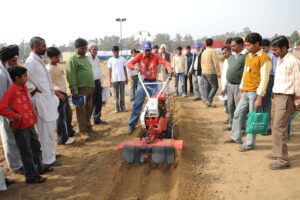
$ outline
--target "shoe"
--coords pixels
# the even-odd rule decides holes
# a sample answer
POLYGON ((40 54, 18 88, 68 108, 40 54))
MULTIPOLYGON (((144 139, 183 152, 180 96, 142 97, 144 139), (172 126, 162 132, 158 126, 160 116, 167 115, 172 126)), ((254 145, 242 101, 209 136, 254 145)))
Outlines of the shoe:
POLYGON ((173 96, 176 97, 179 95, 175 93, 173 96))
POLYGON ((242 134, 243 137, 247 135, 245 129, 243 129, 241 130, 242 134))
POLYGON ((25 173, 23 165, 22 167, 21 167, 15 171, 14 172, 14 173, 22 175, 26 174, 25 173))
POLYGON ((236 141, 230 138, 230 139, 225 140, 224 142, 225 144, 230 143, 242 144, 242 142, 238 141, 236 141))
POLYGON ((243 144, 239 150, 241 152, 245 152, 250 151, 255 149, 255 147, 251 146, 245 146, 243 144))
POLYGON ((81 133, 80 137, 84 140, 88 140, 89 139, 89 135, 86 133, 81 133))
POLYGON ((290 168, 290 164, 288 163, 284 163, 276 161, 277 162, 270 163, 272 164, 268 167, 272 170, 278 170, 290 168))
MULTIPOLYGON (((60 161, 58 160, 56 160, 50 164, 46 164, 47 167, 52 168, 51 171, 54 169, 51 167, 57 167, 62 165, 60 161)), ((46 168, 43 170, 48 170, 46 168)))
POLYGON ((201 101, 201 98, 199 97, 195 98, 194 97, 193 101, 201 101))
POLYGON ((267 153, 266 158, 272 160, 277 160, 278 157, 274 156, 274 154, 272 153, 268 154, 267 153))
POLYGON ((134 131, 134 127, 128 126, 128 134, 131 135, 132 135, 133 131, 134 131))
POLYGON ((8 178, 5 178, 5 182, 7 186, 11 185, 17 182, 16 181, 16 180, 8 178))
POLYGON ((91 133, 94 132, 94 131, 91 125, 90 125, 88 126, 87 127, 87 133, 91 133))
POLYGON ((54 163, 50 163, 52 164, 48 165, 46 163, 43 169, 41 170, 43 171, 39 171, 39 174, 43 174, 53 171, 53 167, 51 166, 49 166, 54 163))
POLYGON ((231 131, 231 127, 225 127, 224 126, 223 131, 231 131))
POLYGON ((72 136, 79 136, 80 134, 80 132, 76 130, 75 132, 74 130, 74 135, 72 136))
POLYGON ((94 122, 95 125, 102 124, 107 124, 107 122, 100 119, 95 119, 94 122))
POLYGON ((67 141, 63 144, 68 145, 69 145, 73 143, 74 143, 75 139, 73 137, 69 137, 67 141))
POLYGON ((212 108, 216 108, 218 106, 211 104, 213 103, 207 102, 206 101, 206 106, 212 108))
POLYGON ((232 124, 229 123, 227 126, 227 130, 231 131, 232 129, 232 124))
POLYGON ((46 178, 43 177, 39 175, 36 175, 34 178, 30 179, 26 179, 26 183, 29 184, 37 184, 42 183, 46 181, 46 178))
POLYGON ((185 94, 181 95, 184 97, 187 97, 187 95, 185 94))

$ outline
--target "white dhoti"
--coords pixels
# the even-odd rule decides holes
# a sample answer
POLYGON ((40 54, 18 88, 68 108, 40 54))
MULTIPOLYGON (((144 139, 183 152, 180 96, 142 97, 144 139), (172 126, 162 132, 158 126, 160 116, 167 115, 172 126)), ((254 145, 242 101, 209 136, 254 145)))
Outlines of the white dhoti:
POLYGON ((22 167, 23 166, 22 163, 18 147, 17 147, 14 135, 10 126, 9 125, 9 121, 5 118, 2 116, 0 116, 0 132, 4 154, 6 161, 10 170, 15 171, 16 171, 22 167))
POLYGON ((0 191, 8 190, 7 189, 5 179, 5 177, 2 169, 0 166, 0 191))
POLYGON ((43 94, 37 93, 32 99, 33 105, 35 105, 37 114, 36 113, 37 119, 37 124, 39 136, 39 140, 41 144, 43 163, 46 164, 50 164, 56 161, 55 138, 56 119, 58 118, 58 114, 57 109, 59 102, 59 101, 56 96, 55 96, 51 94, 43 94))
POLYGON ((56 159, 55 140, 55 135, 56 121, 53 121, 49 122, 45 121, 40 117, 37 114, 37 124, 39 135, 39 140, 41 144, 42 153, 43 163, 45 164, 49 164, 53 163, 56 159))

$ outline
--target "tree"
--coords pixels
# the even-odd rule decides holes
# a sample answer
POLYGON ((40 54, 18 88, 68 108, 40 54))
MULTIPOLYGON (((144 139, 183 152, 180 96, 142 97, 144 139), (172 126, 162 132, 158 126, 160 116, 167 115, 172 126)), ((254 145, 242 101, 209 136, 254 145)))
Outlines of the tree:
POLYGON ((5 43, 0 43, 0 48, 7 46, 7 44, 5 43))
POLYGON ((110 51, 111 50, 113 46, 117 45, 120 46, 120 37, 114 35, 112 36, 106 36, 102 39, 100 39, 99 50, 108 51, 110 51))
POLYGON ((156 35, 154 39, 154 44, 158 45, 165 44, 170 48, 171 44, 170 37, 170 35, 165 33, 160 33, 156 34, 156 35))
POLYGON ((182 46, 186 47, 188 45, 192 45, 193 43, 193 38, 190 34, 186 34, 183 39, 182 44, 182 46))
POLYGON ((26 59, 29 55, 31 51, 30 45, 29 42, 25 42, 25 40, 24 41, 23 39, 19 45, 19 60, 23 63, 25 63, 26 59))
POLYGON ((243 37, 246 37, 249 33, 250 35, 251 31, 249 27, 245 27, 244 29, 243 27, 243 31, 242 34, 243 32, 243 37))
POLYGON ((182 36, 178 33, 177 32, 173 41, 172 43, 171 41, 171 44, 170 49, 173 50, 177 48, 178 46, 182 46, 182 36))
POLYGON ((278 35, 276 32, 273 37, 272 35, 271 39, 270 37, 271 40, 279 36, 278 35))
POLYGON ((300 39, 298 31, 294 31, 290 36, 288 39, 289 39, 290 45, 295 45, 293 44, 298 45, 299 43, 299 39, 300 39))
POLYGON ((140 48, 140 42, 139 40, 134 38, 134 36, 128 38, 122 39, 122 42, 124 49, 136 49, 140 48))

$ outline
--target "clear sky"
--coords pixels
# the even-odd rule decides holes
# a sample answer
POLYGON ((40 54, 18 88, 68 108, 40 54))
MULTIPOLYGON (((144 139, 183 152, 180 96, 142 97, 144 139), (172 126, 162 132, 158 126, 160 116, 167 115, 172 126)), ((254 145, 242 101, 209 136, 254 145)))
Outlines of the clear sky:
POLYGON ((29 41, 32 36, 40 36, 45 39, 48 45, 57 44, 55 45, 67 44, 78 37, 82 37, 88 39, 120 34, 119 24, 114 20, 119 17, 128 19, 123 25, 123 38, 134 35, 140 30, 144 30, 150 32, 152 36, 158 33, 169 33, 173 38, 177 32, 183 35, 190 33, 195 38, 220 34, 233 31, 237 32, 241 32, 244 27, 250 27, 251 30, 261 33, 263 37, 272 36, 276 33, 280 34, 289 35, 295 30, 300 31, 300 0, 181 0, 179 1, 157 0, 59 0, 2 0, 0 4, 1 9, 0 14, 1 17, 0 22, 1 26, 0 30, 0 43, 4 42, 8 44, 18 43, 22 40, 29 41))

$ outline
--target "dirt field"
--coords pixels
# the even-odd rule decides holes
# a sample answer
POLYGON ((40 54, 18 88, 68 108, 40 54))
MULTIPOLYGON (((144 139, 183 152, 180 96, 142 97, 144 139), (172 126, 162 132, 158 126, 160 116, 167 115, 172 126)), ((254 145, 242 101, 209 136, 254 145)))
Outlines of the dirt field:
POLYGON ((217 102, 218 108, 206 108, 202 102, 193 102, 191 97, 186 98, 176 97, 173 112, 174 130, 177 138, 184 140, 184 148, 178 155, 178 162, 174 165, 159 165, 146 163, 142 165, 129 165, 121 161, 117 149, 117 144, 126 139, 138 136, 139 126, 132 137, 127 135, 127 125, 131 110, 130 101, 126 102, 128 112, 115 114, 113 110, 113 101, 112 97, 103 109, 103 119, 108 121, 108 125, 98 125, 93 127, 96 131, 87 143, 76 137, 76 144, 68 146, 58 146, 58 153, 62 155, 62 166, 58 167, 52 172, 46 175, 48 179, 46 183, 38 185, 26 185, 22 176, 14 174, 8 171, 1 148, 0 153, 0 164, 4 169, 7 176, 17 179, 17 184, 10 186, 7 191, 0 193, 0 200, 61 200, 65 199, 92 200, 193 200, 238 200, 242 199, 253 200, 269 199, 284 200, 300 200, 300 136, 299 131, 300 125, 298 121, 293 123, 293 133, 289 145, 291 169, 280 171, 272 171, 267 168, 271 162, 264 157, 272 149, 271 136, 258 136, 256 150, 244 153, 238 151, 238 145, 222 143, 231 134, 222 130, 226 116, 221 102, 217 102))

